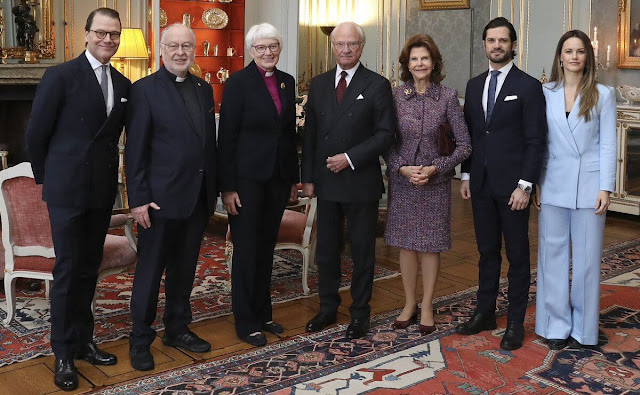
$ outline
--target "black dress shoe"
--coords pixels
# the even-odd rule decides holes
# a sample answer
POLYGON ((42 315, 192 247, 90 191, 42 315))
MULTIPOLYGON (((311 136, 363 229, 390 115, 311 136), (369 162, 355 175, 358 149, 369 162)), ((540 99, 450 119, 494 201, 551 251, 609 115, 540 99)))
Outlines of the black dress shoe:
POLYGON ((352 318, 350 325, 347 327, 346 336, 347 339, 355 339, 364 337, 369 329, 370 321, 369 317, 364 318, 352 318))
POLYGON ((55 374, 54 375, 54 383, 61 389, 67 391, 71 391, 77 389, 78 385, 78 374, 73 362, 73 359, 68 359, 56 358, 54 365, 55 374))
POLYGON ((266 337, 260 332, 255 332, 247 336, 241 337, 242 340, 251 345, 255 347, 260 347, 266 345, 267 341, 266 337))
POLYGON ((456 327, 456 333, 464 335, 474 335, 486 330, 492 330, 497 328, 495 314, 489 314, 491 315, 475 312, 469 320, 461 324, 456 327))
POLYGON ((155 366, 153 357, 150 351, 150 346, 131 346, 129 351, 130 361, 133 368, 140 371, 148 371, 154 369, 155 366))
POLYGON ((100 350, 94 342, 89 342, 89 343, 81 345, 76 348, 75 355, 75 359, 83 359, 94 365, 115 365, 117 362, 117 357, 113 354, 100 350))
POLYGON ((270 321, 262 325, 262 329, 270 333, 275 334, 281 334, 285 331, 281 324, 278 323, 274 321, 270 321))
POLYGON ((189 330, 187 331, 175 336, 169 336, 166 332, 162 338, 162 343, 166 346, 178 347, 192 352, 201 353, 207 352, 211 349, 211 345, 206 341, 196 335, 196 334, 189 330))
POLYGON ((335 314, 331 315, 322 313, 319 313, 307 323, 306 328, 306 332, 316 332, 321 330, 328 326, 333 324, 337 322, 336 316, 335 314))
POLYGON ((524 338, 524 328, 522 323, 508 323, 507 328, 500 343, 500 347, 505 350, 509 350, 509 351, 518 349, 522 347, 524 338))
POLYGON ((596 345, 585 345, 578 342, 575 338, 571 337, 567 340, 567 347, 573 349, 585 349, 590 350, 594 349, 598 346, 596 345))
POLYGON ((550 350, 560 350, 564 349, 567 345, 568 343, 567 339, 547 339, 546 342, 550 350))

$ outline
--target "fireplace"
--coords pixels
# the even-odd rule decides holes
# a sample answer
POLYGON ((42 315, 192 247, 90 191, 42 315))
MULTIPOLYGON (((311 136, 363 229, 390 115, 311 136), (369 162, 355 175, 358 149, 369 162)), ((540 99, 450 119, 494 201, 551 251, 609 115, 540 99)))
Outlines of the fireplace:
POLYGON ((11 166, 28 160, 25 148, 24 137, 37 85, 49 64, 9 64, 0 66, 0 150, 8 150, 8 162, 11 166))

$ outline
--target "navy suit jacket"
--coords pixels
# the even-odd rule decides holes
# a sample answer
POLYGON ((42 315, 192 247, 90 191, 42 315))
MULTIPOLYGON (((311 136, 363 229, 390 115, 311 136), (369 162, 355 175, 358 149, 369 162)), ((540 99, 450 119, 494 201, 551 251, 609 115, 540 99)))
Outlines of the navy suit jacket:
POLYGON ((126 120, 127 142, 125 152, 128 197, 130 207, 137 207, 153 202, 160 206, 160 211, 154 211, 154 215, 160 218, 181 219, 189 217, 194 212, 203 183, 206 187, 206 192, 209 214, 214 213, 216 198, 215 108, 212 87, 205 81, 188 73, 196 92, 202 116, 200 120, 204 135, 200 135, 170 74, 163 65, 157 72, 134 83, 130 95, 130 108, 126 120))
POLYGON ((379 200, 384 190, 379 158, 393 143, 397 126, 397 121, 390 83, 387 79, 369 70, 361 64, 353 76, 343 97, 341 104, 337 103, 335 88, 335 68, 312 79, 306 109, 302 171, 303 183, 314 183, 315 194, 321 199, 339 202, 370 202, 379 200), (348 167, 337 174, 330 171, 326 166, 327 157, 346 152, 355 168, 348 167))
POLYGON ((486 121, 482 101, 483 90, 488 71, 476 76, 468 82, 465 97, 464 114, 472 142, 472 155, 462 163, 462 172, 471 173, 470 186, 472 192, 482 188, 487 177, 491 191, 502 197, 509 197, 516 187, 520 178, 535 184, 539 181, 542 159, 546 149, 547 123, 545 109, 545 100, 540 82, 519 69, 514 65, 506 77, 495 103, 490 119, 486 121))
POLYGON ((253 60, 247 67, 233 74, 226 82, 220 115, 218 139, 218 189, 225 192, 237 190, 236 181, 238 177, 258 181, 266 181, 276 173, 284 180, 294 184, 299 181, 299 172, 297 152, 295 141, 295 80, 291 75, 276 69, 277 88, 282 108, 279 115, 262 76, 253 60))
POLYGON ((48 68, 38 86, 25 136, 27 151, 32 167, 36 183, 43 184, 43 199, 49 204, 67 207, 94 208, 112 208, 117 190, 118 150, 117 144, 123 127, 130 81, 112 67, 111 72, 114 94, 114 106, 108 118, 106 112, 106 105, 98 80, 84 52, 80 56, 65 63, 48 68))

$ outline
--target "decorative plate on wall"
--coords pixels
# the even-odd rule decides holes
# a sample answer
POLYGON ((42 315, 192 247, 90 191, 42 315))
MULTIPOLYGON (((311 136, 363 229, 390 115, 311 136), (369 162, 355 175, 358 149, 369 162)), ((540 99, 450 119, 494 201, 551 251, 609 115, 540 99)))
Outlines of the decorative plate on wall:
MULTIPOLYGON (((164 27, 166 26, 168 22, 168 18, 166 13, 161 7, 160 9, 160 27, 164 27)), ((150 7, 148 10, 148 22, 152 24, 152 10, 150 7)))
POLYGON ((230 3, 234 0, 218 0, 218 2, 223 3, 230 3))
POLYGON ((202 15, 202 20, 204 24, 208 27, 212 29, 222 29, 226 27, 228 23, 229 19, 227 14, 224 10, 217 8, 212 8, 204 11, 202 15))

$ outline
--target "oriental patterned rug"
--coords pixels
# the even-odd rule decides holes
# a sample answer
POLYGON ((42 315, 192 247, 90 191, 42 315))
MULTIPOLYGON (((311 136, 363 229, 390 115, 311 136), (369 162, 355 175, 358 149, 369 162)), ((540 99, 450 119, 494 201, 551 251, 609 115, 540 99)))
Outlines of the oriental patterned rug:
MULTIPOLYGON (((351 341, 344 339, 345 325, 333 327, 316 334, 302 335, 239 355, 216 361, 199 363, 100 390, 101 394, 319 394, 438 394, 583 393, 640 393, 640 291, 637 286, 640 282, 640 239, 607 248, 602 266, 601 337, 598 349, 550 351, 534 333, 535 307, 532 302, 527 312, 525 345, 521 349, 511 352, 499 349, 499 343, 506 325, 505 308, 505 283, 501 287, 498 330, 467 337, 454 334, 454 326, 473 310, 475 302, 475 288, 435 301, 438 330, 429 336, 420 336, 415 324, 404 330, 394 331, 390 326, 399 311, 373 316, 372 329, 365 338, 351 341)), ((531 301, 535 300, 535 274, 531 289, 531 301)))
MULTIPOLYGON (((49 339, 50 332, 49 315, 49 303, 45 296, 44 290, 33 292, 17 287, 17 303, 16 318, 8 327, 0 321, 0 366, 33 358, 38 356, 51 354, 49 339)), ((194 322, 231 313, 231 296, 229 290, 229 274, 226 266, 225 245, 224 238, 206 233, 203 239, 191 299, 193 318, 194 322)), ((133 280, 133 270, 125 273, 107 277, 98 284, 98 292, 96 308, 95 337, 98 343, 126 337, 131 330, 129 305, 133 280)), ((300 254, 294 251, 277 251, 274 257, 274 269, 272 279, 272 298, 275 304, 306 297, 302 292, 301 274, 302 258, 300 254)), ((349 287, 353 263, 349 257, 342 256, 342 287, 349 287)), ((154 329, 163 330, 162 319, 164 308, 164 288, 161 287, 158 312, 154 329)), ((395 277, 400 273, 377 266, 375 272, 375 279, 395 277)), ((317 273, 314 268, 310 268, 309 285, 312 294, 317 291, 317 273)), ((6 317, 6 304, 3 297, 0 301, 0 320, 6 317)))

